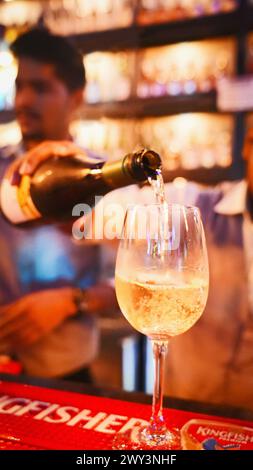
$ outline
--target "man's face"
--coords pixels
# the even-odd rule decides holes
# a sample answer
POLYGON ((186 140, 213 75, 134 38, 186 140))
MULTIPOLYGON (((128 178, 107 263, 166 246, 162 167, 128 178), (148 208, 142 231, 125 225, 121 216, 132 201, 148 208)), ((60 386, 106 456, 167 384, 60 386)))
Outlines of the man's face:
POLYGON ((24 139, 37 141, 51 139, 65 139, 69 124, 73 112, 80 102, 81 90, 71 92, 61 80, 56 75, 53 65, 41 63, 29 58, 20 58, 18 66, 18 72, 16 82, 16 91, 15 106, 17 118, 24 139))

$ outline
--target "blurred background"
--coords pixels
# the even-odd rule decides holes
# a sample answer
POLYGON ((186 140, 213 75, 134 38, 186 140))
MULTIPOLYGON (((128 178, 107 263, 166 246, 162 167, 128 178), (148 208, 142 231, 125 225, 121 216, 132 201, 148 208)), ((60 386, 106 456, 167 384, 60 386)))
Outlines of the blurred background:
MULTIPOLYGON (((246 128, 253 125, 253 109, 225 112, 217 107, 217 87, 220 80, 245 76, 250 81, 253 76, 253 0, 32 0, 1 0, 0 5, 0 138, 1 146, 18 142, 21 137, 13 110, 16 64, 9 50, 9 44, 22 32, 34 25, 46 25, 52 32, 72 37, 82 50, 87 76, 87 84, 82 109, 72 124, 72 133, 79 144, 89 148, 109 158, 115 158, 139 146, 151 146, 162 155, 166 180, 172 180, 178 176, 213 185, 219 181, 241 179, 244 171, 241 149, 246 128)), ((152 380, 150 372, 150 353, 145 344, 139 344, 130 327, 120 315, 119 319, 101 319, 102 343, 100 355, 94 364, 93 371, 99 385, 121 386, 128 390, 138 387, 150 391, 152 380), (148 382, 138 372, 136 350, 137 346, 141 349, 149 367, 148 382)), ((105 273, 113 255, 107 247, 103 254, 105 273)))

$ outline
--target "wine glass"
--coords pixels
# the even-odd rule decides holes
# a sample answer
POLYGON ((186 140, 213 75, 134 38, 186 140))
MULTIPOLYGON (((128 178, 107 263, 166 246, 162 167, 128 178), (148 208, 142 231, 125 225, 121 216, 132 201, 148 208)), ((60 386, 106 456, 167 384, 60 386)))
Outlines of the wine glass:
POLYGON ((161 203, 149 205, 138 205, 130 207, 126 214, 122 235, 117 255, 115 278, 116 293, 119 305, 128 322, 138 331, 148 337, 152 343, 155 366, 155 378, 152 409, 149 425, 127 437, 119 433, 114 442, 114 448, 124 449, 129 448, 151 448, 176 449, 180 448, 180 436, 178 430, 167 427, 163 414, 163 389, 165 358, 169 341, 173 337, 183 333, 193 326, 203 312, 208 297, 209 271, 205 237, 200 214, 198 208, 174 204, 161 203))

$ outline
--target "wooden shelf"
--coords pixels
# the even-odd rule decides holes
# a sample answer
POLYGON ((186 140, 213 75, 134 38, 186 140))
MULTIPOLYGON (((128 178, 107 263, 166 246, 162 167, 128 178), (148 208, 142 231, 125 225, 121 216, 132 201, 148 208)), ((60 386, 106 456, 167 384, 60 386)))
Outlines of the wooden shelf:
POLYGON ((210 168, 199 167, 193 170, 188 170, 181 168, 172 171, 164 170, 164 178, 166 182, 171 182, 177 177, 181 177, 185 178, 190 181, 194 181, 206 185, 214 185, 227 180, 233 181, 234 180, 242 179, 244 175, 244 165, 238 165, 235 161, 231 166, 227 167, 221 167, 217 166, 210 168))
POLYGON ((164 116, 174 114, 190 112, 213 112, 217 111, 216 104, 216 91, 206 93, 200 93, 191 95, 171 96, 164 96, 144 99, 138 98, 133 98, 126 101, 94 104, 95 105, 88 104, 84 105, 78 115, 86 119, 98 119, 102 117, 115 118, 141 118, 149 116, 164 116))
POLYGON ((139 37, 138 32, 138 28, 135 26, 130 26, 130 27, 96 32, 73 35, 71 37, 75 42, 83 53, 87 53, 95 51, 110 51, 126 49, 131 49, 138 48, 139 37))
POLYGON ((231 35, 235 35, 241 27, 241 16, 238 10, 233 12, 220 14, 219 15, 205 16, 198 18, 192 18, 187 20, 147 26, 139 28, 140 41, 141 47, 146 47, 162 45, 204 39, 226 36, 231 35))
POLYGON ((178 21, 173 21, 143 26, 135 24, 129 27, 84 34, 74 35, 72 37, 84 53, 100 50, 100 51, 109 50, 135 49, 181 42, 198 40, 224 36, 241 34, 253 29, 253 8, 247 6, 243 1, 241 6, 233 12, 187 19, 178 21))

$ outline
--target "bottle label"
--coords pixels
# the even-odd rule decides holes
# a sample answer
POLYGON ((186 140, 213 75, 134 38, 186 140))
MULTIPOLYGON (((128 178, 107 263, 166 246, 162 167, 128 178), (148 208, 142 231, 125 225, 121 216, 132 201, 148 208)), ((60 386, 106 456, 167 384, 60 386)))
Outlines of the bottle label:
POLYGON ((0 195, 0 201, 1 209, 4 214, 12 223, 16 224, 37 219, 41 217, 41 215, 35 206, 31 198, 30 193, 30 177, 26 175, 22 177, 20 185, 18 186, 11 185, 8 179, 4 178, 1 186, 0 195))

